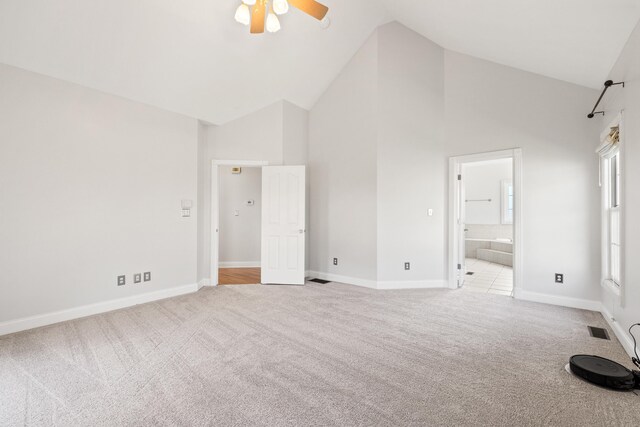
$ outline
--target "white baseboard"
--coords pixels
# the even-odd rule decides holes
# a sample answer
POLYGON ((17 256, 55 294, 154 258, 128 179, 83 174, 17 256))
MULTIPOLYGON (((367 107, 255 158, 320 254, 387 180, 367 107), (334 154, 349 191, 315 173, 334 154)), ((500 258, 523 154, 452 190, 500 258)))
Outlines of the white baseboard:
POLYGON ((364 287, 375 289, 377 288, 377 283, 375 280, 365 279, 358 278, 333 274, 314 271, 307 271, 306 276, 334 282, 349 284, 364 287))
POLYGON ((142 304, 195 292, 199 290, 199 284, 191 284, 178 287, 136 295, 78 307, 4 322, 0 323, 0 336, 71 320, 142 304))
POLYGON ((248 262, 219 262, 219 268, 260 268, 261 266, 261 262, 259 261, 250 261, 248 262))
POLYGON ((202 288, 203 287, 210 286, 210 279, 201 279, 198 283, 198 290, 202 288))
POLYGON ((601 305, 601 309, 600 311, 605 320, 611 328, 616 336, 616 337, 630 357, 635 357, 634 350, 634 345, 632 340, 628 333, 615 319, 609 312, 604 305, 601 305))
POLYGON ((449 287, 447 280, 424 280, 420 281, 377 281, 377 289, 385 290, 400 289, 424 289, 447 288, 449 287))
POLYGON ((420 289, 441 288, 445 288, 449 285, 446 280, 405 281, 379 281, 339 275, 328 273, 313 271, 307 271, 307 277, 312 277, 339 283, 342 283, 374 289, 386 290, 401 289, 420 289))
POLYGON ((555 305, 600 312, 601 308, 601 304, 600 301, 587 300, 576 298, 545 294, 516 289, 515 294, 516 299, 555 305))

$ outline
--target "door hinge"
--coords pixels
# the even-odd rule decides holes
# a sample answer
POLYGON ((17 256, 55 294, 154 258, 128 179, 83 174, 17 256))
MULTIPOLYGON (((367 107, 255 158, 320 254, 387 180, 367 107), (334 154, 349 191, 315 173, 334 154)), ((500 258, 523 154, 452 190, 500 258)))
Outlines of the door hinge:
POLYGON ((460 270, 461 270, 462 267, 461 264, 457 264, 457 269, 460 270))
POLYGON ((462 175, 460 174, 458 174, 457 178, 460 182, 462 178, 462 175))

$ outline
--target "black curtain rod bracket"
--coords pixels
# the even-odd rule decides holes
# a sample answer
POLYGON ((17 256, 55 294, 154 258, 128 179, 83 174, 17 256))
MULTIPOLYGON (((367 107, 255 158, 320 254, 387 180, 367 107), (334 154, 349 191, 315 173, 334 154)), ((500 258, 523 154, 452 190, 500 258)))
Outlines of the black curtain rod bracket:
POLYGON ((596 111, 600 103, 608 89, 612 86, 618 85, 622 85, 623 89, 625 87, 625 83, 623 82, 619 82, 615 83, 611 80, 607 80, 604 84, 604 89, 597 101, 591 113, 590 113, 586 116, 591 119, 592 118, 597 114, 602 114, 604 117, 605 113, 604 111, 596 111))

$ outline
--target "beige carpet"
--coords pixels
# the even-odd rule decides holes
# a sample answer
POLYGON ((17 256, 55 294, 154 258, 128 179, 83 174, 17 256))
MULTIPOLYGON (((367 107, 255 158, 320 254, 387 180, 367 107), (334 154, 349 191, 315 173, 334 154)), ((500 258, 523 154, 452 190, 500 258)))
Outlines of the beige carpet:
POLYGON ((619 342, 589 338, 586 325, 606 326, 597 313, 516 301, 504 296, 440 290, 378 291, 344 285, 311 283, 304 287, 249 286, 206 289, 194 294, 0 338, 0 426, 29 425, 118 426, 170 425, 175 426, 202 425, 326 426, 331 425, 494 425, 621 426, 640 425, 640 397, 633 393, 619 393, 593 387, 568 374, 563 367, 573 353, 594 353, 630 364, 619 342))

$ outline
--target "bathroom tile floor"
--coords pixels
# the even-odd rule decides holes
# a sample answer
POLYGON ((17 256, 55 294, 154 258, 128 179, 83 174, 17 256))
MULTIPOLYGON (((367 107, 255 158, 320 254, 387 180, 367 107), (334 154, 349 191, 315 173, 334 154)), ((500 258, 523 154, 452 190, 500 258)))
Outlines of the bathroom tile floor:
POLYGON ((497 264, 482 260, 466 258, 466 269, 467 273, 474 273, 471 275, 466 275, 463 289, 468 291, 501 295, 508 296, 513 296, 513 271, 512 267, 497 264))

